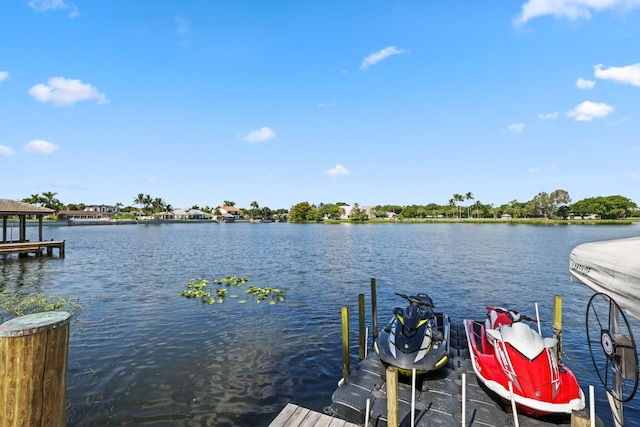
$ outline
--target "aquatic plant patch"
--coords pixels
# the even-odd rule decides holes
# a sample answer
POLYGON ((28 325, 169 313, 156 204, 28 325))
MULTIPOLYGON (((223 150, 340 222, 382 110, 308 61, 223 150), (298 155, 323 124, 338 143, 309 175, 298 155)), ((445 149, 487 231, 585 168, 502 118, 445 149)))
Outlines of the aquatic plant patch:
MULTIPOLYGON (((209 304, 222 303, 227 296, 237 298, 237 293, 229 292, 230 288, 237 288, 242 286, 248 284, 248 289, 243 292, 256 298, 256 305, 266 300, 271 305, 285 301, 285 292, 279 289, 271 287, 259 287, 248 283, 249 278, 245 277, 238 277, 234 275, 219 279, 215 279, 211 281, 217 287, 214 289, 209 288, 209 281, 205 279, 191 279, 187 284, 187 289, 181 291, 179 295, 189 299, 197 299, 204 303, 209 304)), ((245 303, 246 299, 240 299, 238 303, 245 303)))

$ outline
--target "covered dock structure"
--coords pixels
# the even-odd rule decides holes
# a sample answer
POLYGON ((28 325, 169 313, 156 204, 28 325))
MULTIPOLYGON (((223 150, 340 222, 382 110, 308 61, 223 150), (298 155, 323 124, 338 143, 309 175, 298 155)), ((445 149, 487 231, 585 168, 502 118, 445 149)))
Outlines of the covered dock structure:
POLYGON ((37 256, 41 255, 46 251, 48 255, 52 255, 53 248, 58 248, 60 256, 64 256, 64 241, 45 241, 43 238, 43 218, 55 212, 51 209, 8 199, 0 199, 0 216, 2 219, 2 237, 0 241, 0 254, 7 254, 16 253, 25 256, 32 252, 37 256), (34 218, 38 218, 38 241, 29 241, 26 236, 27 218, 34 218), (17 217, 19 224, 19 230, 17 238, 7 235, 9 218, 17 217))

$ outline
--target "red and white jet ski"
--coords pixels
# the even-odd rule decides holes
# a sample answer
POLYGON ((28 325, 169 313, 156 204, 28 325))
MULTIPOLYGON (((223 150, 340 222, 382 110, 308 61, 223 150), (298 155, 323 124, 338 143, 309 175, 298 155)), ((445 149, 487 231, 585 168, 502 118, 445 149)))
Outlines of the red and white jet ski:
POLYGON ((506 401, 510 401, 511 397, 509 381, 512 385, 514 400, 520 412, 536 417, 554 414, 570 414, 572 410, 582 410, 585 406, 584 395, 573 373, 565 366, 557 362, 553 348, 558 341, 554 338, 543 338, 522 320, 538 321, 514 311, 502 308, 486 307, 488 311, 486 321, 464 320, 465 327, 473 368, 478 379, 490 390, 506 401))

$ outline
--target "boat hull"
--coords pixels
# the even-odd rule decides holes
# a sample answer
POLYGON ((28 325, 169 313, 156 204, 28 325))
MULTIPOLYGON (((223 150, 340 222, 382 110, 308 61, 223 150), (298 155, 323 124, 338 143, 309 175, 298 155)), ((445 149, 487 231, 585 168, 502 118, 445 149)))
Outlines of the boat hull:
POLYGON ((505 401, 511 401, 512 392, 509 387, 510 381, 513 392, 513 399, 519 411, 528 415, 538 417, 556 414, 569 414, 574 410, 582 410, 584 406, 584 395, 571 371, 563 365, 557 365, 551 349, 545 348, 536 357, 529 360, 520 354, 507 343, 501 343, 506 349, 506 357, 497 353, 494 346, 487 338, 484 321, 465 320, 464 325, 470 352, 473 369, 478 379, 489 390, 505 401), (505 363, 505 358, 510 363, 505 363))

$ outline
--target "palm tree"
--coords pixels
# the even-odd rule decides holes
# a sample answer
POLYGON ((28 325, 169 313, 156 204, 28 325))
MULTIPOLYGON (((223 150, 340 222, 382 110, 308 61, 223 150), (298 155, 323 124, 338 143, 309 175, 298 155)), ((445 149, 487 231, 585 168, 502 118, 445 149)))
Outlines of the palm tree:
MULTIPOLYGON (((468 191, 464 197, 467 201, 469 200, 473 200, 474 198, 472 193, 468 191)), ((469 213, 470 209, 470 204, 468 207, 468 218, 470 215, 469 213)))
POLYGON ((151 204, 153 211, 154 215, 165 210, 165 208, 166 204, 162 198, 154 198, 151 204))
POLYGON ((142 205, 143 203, 143 209, 146 215, 147 214, 150 212, 152 206, 153 200, 151 196, 152 195, 147 194, 143 196, 143 200, 142 205))
POLYGON ((224 206, 235 206, 235 202, 233 201, 225 200, 223 203, 224 206))
POLYGON ((53 210, 57 213, 64 208, 64 204, 59 201, 55 196, 58 193, 52 192, 43 192, 40 202, 43 206, 53 210))
MULTIPOLYGON (((453 195, 454 205, 454 207, 457 207, 456 201, 457 202, 462 202, 464 201, 464 197, 461 195, 456 193, 456 194, 453 195)), ((458 207, 458 217, 459 219, 460 217, 460 211, 458 207)))
POLYGON ((256 210, 260 207, 259 206, 257 202, 257 201, 253 201, 250 203, 251 209, 252 207, 251 213, 251 217, 255 217, 254 210, 256 210))
POLYGON ((455 202, 455 198, 451 198, 453 199, 449 199, 448 204, 451 209, 452 217, 452 218, 454 217, 455 207, 456 207, 455 202))
POLYGON ((22 202, 32 204, 37 205, 42 203, 42 197, 38 194, 33 194, 28 198, 22 199, 22 202))
POLYGON ((144 203, 145 195, 142 193, 140 193, 134 198, 133 203, 134 205, 138 205, 141 208, 144 203))

